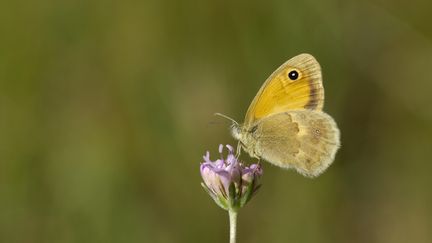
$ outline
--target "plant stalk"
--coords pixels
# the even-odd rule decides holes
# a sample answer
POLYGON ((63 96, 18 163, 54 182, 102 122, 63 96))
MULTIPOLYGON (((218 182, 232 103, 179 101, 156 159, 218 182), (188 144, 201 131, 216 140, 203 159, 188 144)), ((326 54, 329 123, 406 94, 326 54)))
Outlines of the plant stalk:
POLYGON ((233 210, 229 210, 229 214, 230 228, 230 243, 236 243, 236 239, 237 221, 237 212, 233 210))

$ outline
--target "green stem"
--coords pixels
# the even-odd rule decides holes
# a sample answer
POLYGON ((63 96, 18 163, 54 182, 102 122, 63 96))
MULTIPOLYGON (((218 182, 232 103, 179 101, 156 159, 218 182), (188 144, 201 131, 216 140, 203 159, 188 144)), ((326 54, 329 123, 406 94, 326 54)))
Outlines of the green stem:
POLYGON ((237 212, 233 210, 229 210, 229 214, 230 228, 230 243, 236 243, 236 238, 237 220, 237 212))

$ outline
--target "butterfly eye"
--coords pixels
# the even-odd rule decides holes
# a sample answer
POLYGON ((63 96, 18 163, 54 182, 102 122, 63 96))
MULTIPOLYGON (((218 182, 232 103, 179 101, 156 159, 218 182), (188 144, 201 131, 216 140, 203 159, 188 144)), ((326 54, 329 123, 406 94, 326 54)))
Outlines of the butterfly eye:
POLYGON ((292 80, 297 80, 299 76, 299 73, 297 71, 293 70, 294 71, 290 71, 288 74, 288 77, 292 80))

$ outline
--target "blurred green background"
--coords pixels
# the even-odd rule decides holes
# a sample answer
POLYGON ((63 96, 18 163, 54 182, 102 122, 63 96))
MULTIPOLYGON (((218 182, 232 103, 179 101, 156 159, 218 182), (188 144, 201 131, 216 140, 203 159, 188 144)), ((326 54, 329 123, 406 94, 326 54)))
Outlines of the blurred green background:
MULTIPOLYGON (((213 116, 213 112, 221 112, 241 121, 250 102, 267 76, 287 59, 304 52, 312 53, 322 65, 326 92, 325 110, 335 118, 341 130, 342 146, 333 165, 318 179, 307 179, 292 171, 285 171, 265 163, 261 191, 239 215, 239 242, 390 242, 432 242, 432 73, 432 3, 428 1, 349 1, 335 0, 313 1, 176 1, 172 0, 116 1, 18 1, 0 2, 0 242, 228 242, 228 215, 215 205, 200 186, 199 162, 207 149, 216 157, 219 143, 235 144, 228 131, 229 123, 213 116)), ((243 160, 253 162, 245 154, 243 160)))

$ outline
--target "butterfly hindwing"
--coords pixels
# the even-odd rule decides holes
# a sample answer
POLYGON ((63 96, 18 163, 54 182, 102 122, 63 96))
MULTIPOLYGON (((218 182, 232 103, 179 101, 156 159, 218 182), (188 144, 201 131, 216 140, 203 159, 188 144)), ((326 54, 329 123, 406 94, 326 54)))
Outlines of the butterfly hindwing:
POLYGON ((255 152, 262 158, 278 166, 285 168, 294 168, 300 173, 306 176, 313 177, 318 175, 328 167, 332 162, 336 152, 340 145, 339 138, 339 131, 333 119, 328 115, 322 111, 306 110, 298 110, 275 114, 259 120, 255 125, 257 127, 255 133, 255 152))

